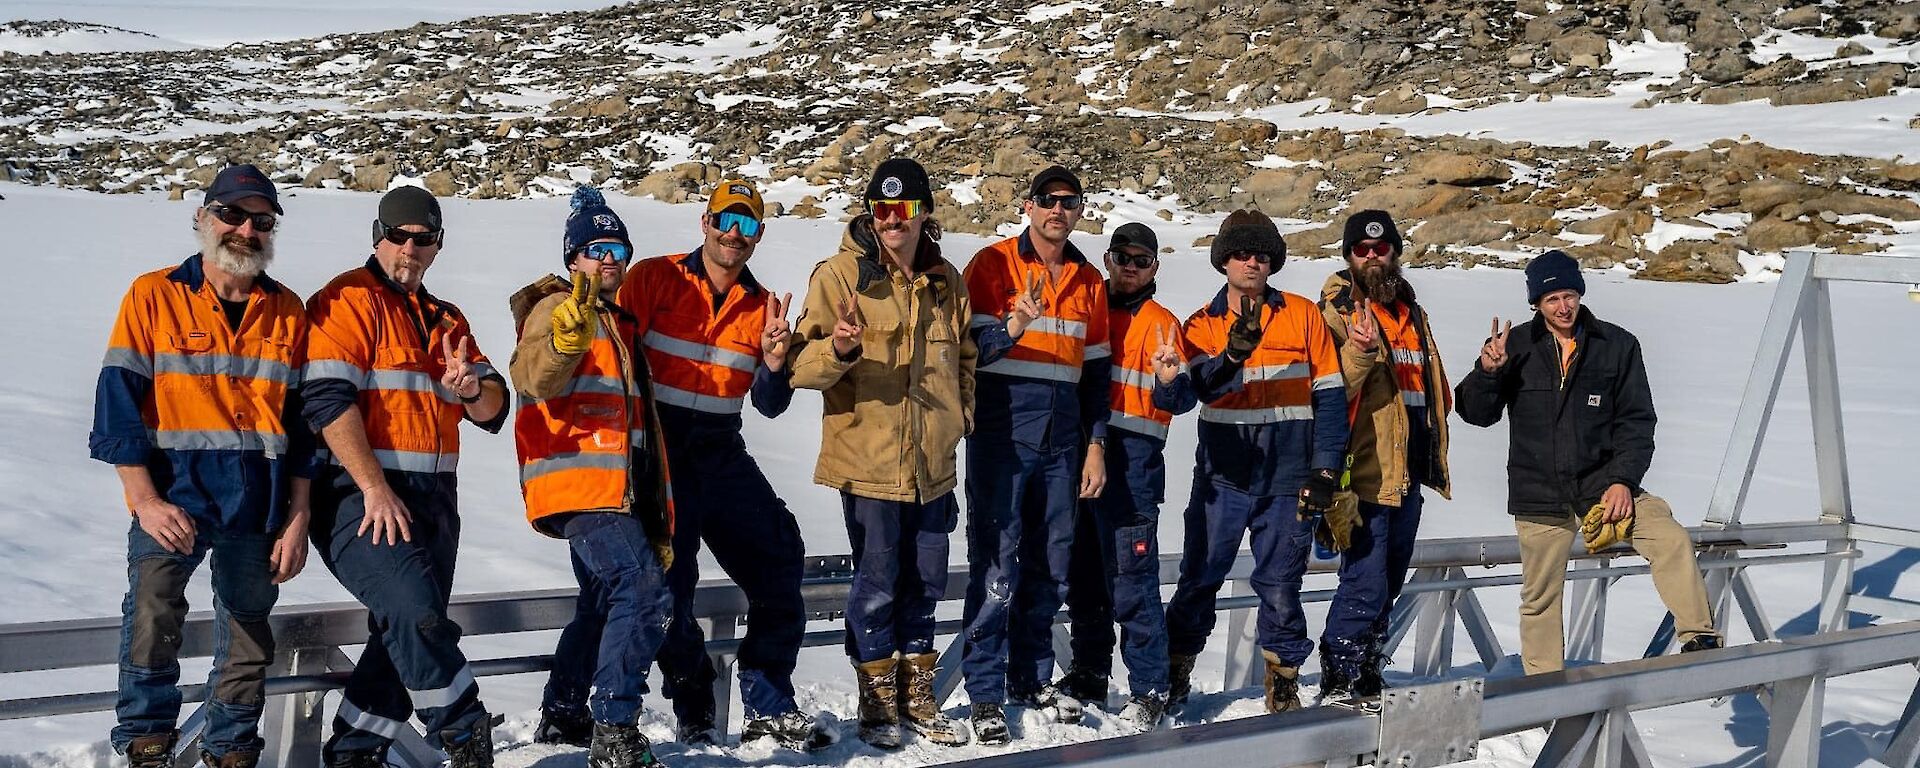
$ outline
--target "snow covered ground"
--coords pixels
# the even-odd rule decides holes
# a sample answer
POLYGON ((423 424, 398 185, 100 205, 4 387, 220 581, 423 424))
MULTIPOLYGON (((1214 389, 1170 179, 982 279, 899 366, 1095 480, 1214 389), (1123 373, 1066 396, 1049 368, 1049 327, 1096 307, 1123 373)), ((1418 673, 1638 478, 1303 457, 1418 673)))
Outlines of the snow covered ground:
MULTIPOLYGON (((118 300, 133 275, 179 261, 193 250, 188 224, 194 202, 0 185, 0 229, 9 233, 17 278, 0 286, 0 326, 16 330, 0 342, 5 358, 26 363, 0 385, 0 542, 6 600, 0 623, 114 615, 122 593, 125 519, 112 470, 85 457, 97 362, 118 300)), ((1773 287, 1754 283, 1713 286, 1652 283, 1589 272, 1589 304, 1599 315, 1625 324, 1642 337, 1661 414, 1660 451, 1647 485, 1671 500, 1683 519, 1697 520, 1705 506, 1773 287)), ((1895 286, 1841 286, 1835 298, 1856 507, 1865 520, 1897 521, 1920 413, 1912 403, 1907 379, 1920 355, 1920 308, 1895 286)), ((427 278, 432 290, 468 310, 482 349, 504 360, 512 342, 504 297, 552 267, 566 204, 550 200, 446 201, 451 244, 427 278)), ((466 532, 457 592, 564 587, 572 583, 562 544, 532 533, 522 520, 510 438, 472 434, 462 475, 466 532)), ((304 295, 363 260, 374 195, 299 189, 289 192, 274 275, 304 295)), ((749 413, 748 443, 798 517, 812 553, 848 552, 834 494, 808 482, 817 445, 818 396, 803 392, 777 426, 749 413)), ((1491 316, 1524 317, 1523 276, 1509 269, 1418 270, 1412 277, 1433 317, 1442 354, 1458 375, 1469 363, 1491 316)), ((1727 710, 1689 704, 1639 716, 1647 742, 1662 765, 1746 765, 1764 742, 1764 721, 1750 701, 1727 710)), ((1503 506, 1504 429, 1481 430, 1454 423, 1455 499, 1430 502, 1424 533, 1430 537, 1511 534, 1503 506)), ((1809 519, 1816 507, 1804 394, 1791 381, 1783 393, 1746 518, 1759 521, 1809 519)), ((1835 725, 1827 764, 1858 765, 1871 752, 1856 735, 1881 735, 1897 717, 1915 673, 1903 668, 1841 680, 1829 691, 1827 713, 1835 725)), ((0 722, 0 765, 86 767, 109 764, 101 743, 110 715, 0 722)), ((1208 300, 1221 283, 1201 250, 1183 246, 1218 224, 1205 216, 1172 225, 1152 218, 1133 200, 1114 213, 1144 220, 1178 248, 1162 266, 1160 300, 1183 316, 1208 300)), ((752 747, 685 753, 669 745, 662 755, 677 765, 721 766, 742 763, 904 765, 999 751, 914 749, 887 757, 857 744, 846 722, 843 743, 810 759, 752 747)), ((752 263, 758 277, 778 291, 799 289, 813 263, 831 253, 841 224, 779 218, 752 263)), ((485 699, 510 720, 499 733, 503 765, 583 766, 584 754, 525 745, 541 678, 522 676, 484 680, 485 699)), ((660 252, 694 246, 698 208, 613 196, 613 206, 660 252)), ((1607 658, 1634 657, 1661 616, 1646 580, 1630 578, 1614 596, 1607 658)), ((1753 571, 1772 618, 1804 627, 1818 577, 1814 566, 1783 566, 1753 571)), ((805 704, 850 718, 852 681, 837 650, 804 653, 798 679, 805 704)), ((1177 424, 1169 455, 1170 501, 1163 516, 1162 542, 1175 549, 1195 438, 1190 417, 1177 424)), ((111 669, 10 676, 1 686, 11 696, 111 688, 111 669)), ((1091 727, 1060 727, 1029 721, 1014 748, 1109 735, 1118 729, 1102 717, 1091 727)), ((347 598, 318 563, 283 591, 283 605, 347 598)), ((1894 588, 1914 557, 1876 549, 1865 553, 1863 581, 1894 588)), ((1490 590, 1482 597, 1509 654, 1518 648, 1513 590, 1490 590)), ((473 641, 475 657, 545 651, 552 632, 473 641)), ((1282 288, 1314 296, 1333 261, 1290 263, 1277 279, 1282 288)), ((1518 765, 1541 740, 1536 734, 1486 742, 1482 765, 1518 765)), ((1248 716, 1258 709, 1251 692, 1204 699, 1207 718, 1248 716)), ((985 240, 950 235, 947 254, 960 263, 985 240)), ((650 713, 648 732, 668 741, 671 722, 650 713)), ((1098 253, 1105 238, 1080 236, 1082 249, 1098 253)), ((204 576, 191 593, 197 607, 206 605, 204 576)), ((1217 652, 1202 664, 1220 669, 1217 652)), ((1307 588, 1331 586, 1318 576, 1307 588)))

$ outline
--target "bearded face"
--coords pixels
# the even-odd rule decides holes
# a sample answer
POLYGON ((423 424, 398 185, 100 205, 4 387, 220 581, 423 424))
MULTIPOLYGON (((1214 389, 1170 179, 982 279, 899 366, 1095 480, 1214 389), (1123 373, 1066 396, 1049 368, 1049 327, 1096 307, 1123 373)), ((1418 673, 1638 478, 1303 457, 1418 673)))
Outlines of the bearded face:
POLYGON ((220 270, 238 277, 256 277, 264 272, 274 257, 272 236, 264 233, 243 234, 228 227, 201 226, 198 233, 201 252, 207 261, 220 270))
POLYGON ((1359 244, 1348 254, 1348 261, 1356 292, 1370 301, 1383 305, 1389 305, 1401 299, 1405 292, 1406 285, 1398 263, 1398 253, 1384 242, 1369 240, 1359 244))

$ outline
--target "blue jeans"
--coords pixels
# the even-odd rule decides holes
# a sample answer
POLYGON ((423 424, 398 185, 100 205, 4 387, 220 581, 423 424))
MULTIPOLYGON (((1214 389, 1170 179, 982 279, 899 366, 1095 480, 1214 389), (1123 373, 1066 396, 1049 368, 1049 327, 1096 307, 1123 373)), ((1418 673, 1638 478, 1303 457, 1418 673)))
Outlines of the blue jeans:
POLYGON ((1392 604, 1401 591, 1417 537, 1423 502, 1418 486, 1413 486, 1398 508, 1362 502, 1359 507, 1366 529, 1342 555, 1338 586, 1331 604, 1322 643, 1322 665, 1339 665, 1351 678, 1381 648, 1392 604))
POLYGON ((272 535, 222 532, 203 520, 195 520, 198 532, 191 554, 182 555, 165 549, 134 522, 128 531, 128 591, 123 601, 116 712, 118 722, 110 737, 115 750, 123 753, 133 738, 174 731, 182 700, 177 684, 181 672, 177 656, 188 606, 183 593, 192 575, 211 550, 214 621, 214 669, 208 681, 207 721, 200 748, 215 759, 230 752, 259 752, 265 747, 256 727, 263 711, 265 677, 275 649, 268 618, 280 592, 272 580, 270 561, 274 539, 272 535))
POLYGON ((855 565, 845 618, 848 657, 861 663, 892 657, 895 653, 922 654, 934 651, 935 608, 945 594, 948 572, 949 537, 957 525, 958 511, 954 495, 949 493, 929 502, 902 502, 865 498, 842 492, 843 510, 855 565))
POLYGON ((1298 667, 1313 651, 1299 597, 1312 545, 1312 528, 1296 519, 1297 496, 1293 494, 1255 497, 1197 474, 1192 499, 1185 513, 1186 536, 1178 586, 1166 610, 1170 654, 1198 655, 1216 622, 1215 599, 1235 560, 1243 533, 1250 532, 1255 571, 1249 580, 1259 600, 1256 639, 1261 649, 1275 653, 1284 665, 1298 667))
POLYGON ((967 445, 968 553, 970 577, 963 610, 965 688, 974 703, 1004 703, 1010 688, 1016 693, 1029 693, 1051 679, 1054 663, 1050 631, 1065 596, 1079 475, 1076 447, 1044 452, 1024 446, 969 440, 967 445))
POLYGON ((646 675, 665 637, 673 602, 664 575, 641 522, 631 515, 609 512, 588 512, 571 515, 562 525, 580 590, 574 617, 561 634, 542 704, 543 710, 558 712, 589 711, 594 721, 618 725, 636 724, 647 688, 646 675))

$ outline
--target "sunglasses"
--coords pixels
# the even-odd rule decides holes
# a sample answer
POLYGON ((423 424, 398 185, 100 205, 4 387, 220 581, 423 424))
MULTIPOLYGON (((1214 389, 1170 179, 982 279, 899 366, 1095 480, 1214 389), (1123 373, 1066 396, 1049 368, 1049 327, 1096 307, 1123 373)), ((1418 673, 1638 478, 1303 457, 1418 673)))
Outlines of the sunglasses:
POLYGON ((922 212, 922 200, 875 199, 867 202, 875 220, 901 220, 914 218, 922 212))
POLYGON ((1271 264, 1271 255, 1263 252, 1247 251, 1236 251, 1228 254, 1227 259, 1234 261, 1241 261, 1252 260, 1261 264, 1271 264))
POLYGON ((626 262, 632 255, 631 247, 623 243, 613 242, 590 243, 580 249, 577 253, 600 262, 612 261, 617 262, 626 262))
POLYGON ((1140 269, 1150 268, 1157 260, 1155 256, 1144 254, 1132 254, 1122 251, 1115 250, 1108 252, 1107 256, 1118 266, 1129 267, 1140 269))
POLYGON ((1374 241, 1370 243, 1364 242, 1355 245, 1352 252, 1354 257, 1362 259, 1369 258, 1389 258, 1392 254, 1393 248, 1390 243, 1383 241, 1374 241))
POLYGON ((250 220, 255 231, 262 232, 271 232, 277 222, 277 217, 270 212, 250 213, 241 209, 221 204, 206 205, 206 210, 215 218, 226 225, 237 227, 250 220))
POLYGON ((382 229, 382 238, 388 242, 397 246, 411 242, 415 247, 426 248, 442 243, 444 231, 440 230, 421 232, 412 232, 376 221, 376 225, 382 229))
POLYGON ((1051 209, 1057 206, 1062 207, 1067 210, 1076 210, 1081 207, 1083 200, 1082 196, 1077 194, 1047 194, 1043 195, 1035 195, 1031 199, 1038 208, 1045 209, 1051 209))
POLYGON ((761 233, 763 222, 747 214, 730 211, 723 211, 709 215, 711 225, 717 230, 723 233, 729 230, 737 229, 740 235, 747 238, 757 237, 761 233))

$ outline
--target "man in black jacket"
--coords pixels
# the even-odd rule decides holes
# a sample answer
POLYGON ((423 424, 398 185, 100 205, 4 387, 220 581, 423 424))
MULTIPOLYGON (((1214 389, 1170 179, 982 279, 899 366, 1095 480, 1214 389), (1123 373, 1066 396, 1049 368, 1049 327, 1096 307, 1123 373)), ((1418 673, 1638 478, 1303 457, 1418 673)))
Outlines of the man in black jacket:
POLYGON ((1564 646, 1561 604, 1567 560, 1584 518, 1613 527, 1626 520, 1631 532, 1620 536, 1649 561, 1656 589, 1674 617, 1683 652, 1720 647, 1688 533, 1674 520, 1670 506, 1640 485, 1653 457, 1656 416, 1639 343, 1630 332, 1595 317, 1581 302, 1585 287, 1577 261, 1559 251, 1550 251, 1527 264, 1528 302, 1536 308, 1536 318, 1517 327, 1495 325, 1476 365, 1456 388, 1456 407, 1464 422, 1489 427, 1510 413, 1509 510, 1515 517, 1521 549, 1523 581, 1520 614, 1523 660, 1527 674, 1556 671, 1564 665, 1564 646))

